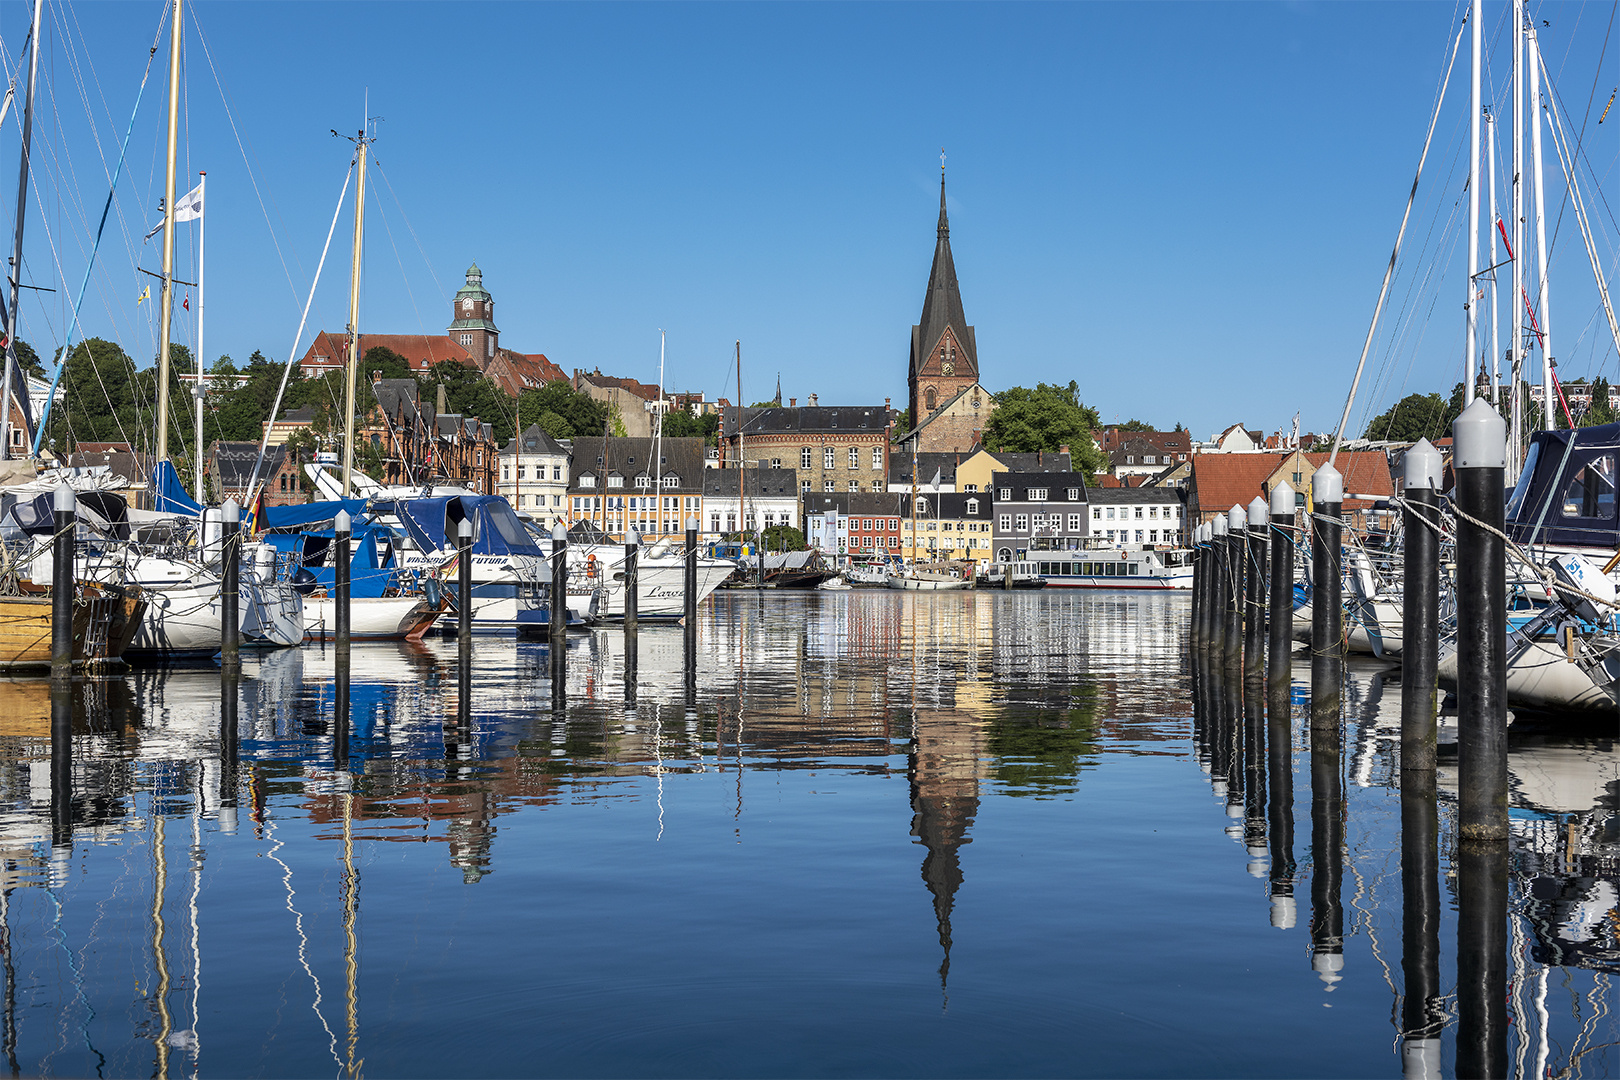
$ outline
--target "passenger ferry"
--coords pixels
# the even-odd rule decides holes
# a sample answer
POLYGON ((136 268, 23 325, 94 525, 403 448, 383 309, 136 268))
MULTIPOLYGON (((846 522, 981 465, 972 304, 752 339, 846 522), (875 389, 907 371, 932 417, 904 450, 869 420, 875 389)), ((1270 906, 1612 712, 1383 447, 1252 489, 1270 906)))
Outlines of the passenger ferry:
POLYGON ((1184 549, 1128 548, 1054 552, 1036 551, 1027 557, 1050 588, 1070 587, 1149 590, 1191 589, 1193 577, 1191 551, 1184 549))

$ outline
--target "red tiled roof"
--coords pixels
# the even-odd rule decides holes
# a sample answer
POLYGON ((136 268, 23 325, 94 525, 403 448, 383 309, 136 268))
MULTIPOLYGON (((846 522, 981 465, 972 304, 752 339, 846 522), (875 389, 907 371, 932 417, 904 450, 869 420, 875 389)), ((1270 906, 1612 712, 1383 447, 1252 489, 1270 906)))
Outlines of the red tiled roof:
POLYGON ((598 369, 594 372, 578 372, 578 377, 587 380, 596 386, 604 388, 616 387, 648 401, 654 401, 661 397, 657 386, 642 383, 635 379, 602 375, 598 369))
POLYGON ((1226 510, 1235 505, 1245 506, 1257 496, 1262 496, 1262 484, 1290 455, 1286 453, 1248 453, 1244 454, 1198 454, 1191 457, 1192 471, 1191 486, 1196 495, 1199 511, 1206 514, 1226 510))
MULTIPOLYGON (((380 347, 386 348, 406 358, 413 371, 426 371, 439 361, 452 360, 471 366, 473 361, 469 353, 445 334, 361 334, 360 339, 360 354, 362 358, 369 349, 380 347)), ((342 364, 346 355, 347 338, 345 334, 322 331, 315 337, 300 363, 303 368, 328 367, 342 364)))
MULTIPOLYGON (((1346 494, 1362 494, 1382 497, 1394 495, 1393 479, 1386 455, 1381 451, 1340 451, 1335 467, 1343 478, 1343 489, 1346 494)), ((1329 453, 1308 453, 1304 455, 1314 468, 1319 468, 1329 460, 1329 453)), ((1361 500, 1346 499, 1347 504, 1360 504, 1361 500)))

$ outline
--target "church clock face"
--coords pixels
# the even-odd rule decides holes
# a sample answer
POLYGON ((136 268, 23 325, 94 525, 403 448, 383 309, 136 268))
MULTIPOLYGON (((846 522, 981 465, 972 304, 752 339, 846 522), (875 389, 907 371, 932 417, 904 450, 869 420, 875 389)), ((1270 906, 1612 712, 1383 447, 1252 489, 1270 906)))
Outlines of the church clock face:
POLYGON ((954 361, 948 359, 942 362, 941 368, 941 372, 944 377, 950 377, 954 375, 954 361))
POLYGON ((462 300, 462 308, 465 313, 471 313, 474 305, 473 299, 469 297, 462 300))

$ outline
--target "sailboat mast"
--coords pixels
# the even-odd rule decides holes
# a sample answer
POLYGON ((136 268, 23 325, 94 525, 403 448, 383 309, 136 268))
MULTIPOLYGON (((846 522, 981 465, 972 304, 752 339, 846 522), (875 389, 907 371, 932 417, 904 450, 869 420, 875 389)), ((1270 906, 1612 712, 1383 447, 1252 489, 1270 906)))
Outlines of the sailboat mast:
POLYGON ((1497 224, 1499 220, 1496 203, 1496 123, 1494 113, 1487 113, 1485 118, 1487 125, 1487 170, 1489 198, 1489 219, 1486 225, 1488 240, 1488 265, 1490 269, 1490 310, 1491 400, 1493 404, 1499 403, 1501 379, 1498 331, 1497 258, 1497 224))
POLYGON ((33 8, 33 22, 30 34, 30 58, 24 108, 13 252, 10 264, 4 370, 4 389, 0 396, 0 432, 8 433, 0 443, 0 461, 9 457, 13 389, 17 381, 16 340, 20 323, 19 316, 22 250, 29 178, 31 135, 43 0, 35 0, 33 8))
POLYGON ((744 478, 746 474, 746 457, 744 451, 745 416, 742 393, 740 352, 740 339, 735 344, 736 353, 738 412, 738 457, 739 479, 739 540, 744 535, 746 528, 746 511, 744 478))
POLYGON ((1469 209, 1466 333, 1463 398, 1465 406, 1473 401, 1477 359, 1478 283, 1479 171, 1481 120, 1482 0, 1471 0, 1471 37, 1472 57, 1470 115, 1469 209))
MULTIPOLYGON (((172 0, 169 69, 169 94, 160 306, 160 338, 158 364, 156 458, 159 462, 168 460, 168 422, 170 403, 170 359, 176 182, 182 16, 181 0, 172 0)), ((195 465, 200 471, 201 461, 195 465)))
POLYGON ((1525 214, 1523 182, 1523 132, 1525 116, 1523 74, 1524 40, 1523 34, 1524 22, 1523 0, 1513 0, 1513 46, 1512 69, 1513 103, 1512 171, 1512 292, 1510 302, 1511 397, 1509 463, 1508 478, 1515 480, 1519 471, 1523 444, 1523 396, 1521 390, 1523 363, 1523 317, 1521 307, 1525 293, 1523 263, 1525 214))
POLYGON ((658 406, 655 416, 654 443, 654 479, 655 499, 654 504, 656 516, 653 529, 660 535, 665 532, 663 502, 664 498, 661 477, 662 456, 661 449, 662 424, 666 395, 664 383, 665 375, 665 331, 660 328, 660 362, 658 392, 658 406))
POLYGON ((200 507, 206 504, 204 497, 204 477, 202 465, 204 458, 203 430, 205 386, 203 374, 205 362, 204 344, 205 256, 205 227, 207 202, 205 189, 206 173, 201 171, 198 189, 199 201, 204 208, 204 216, 198 216, 198 275, 197 352, 195 360, 196 382, 194 387, 195 409, 195 438, 197 466, 195 470, 195 498, 200 507))
POLYGON ((1542 152, 1540 105, 1541 95, 1535 26, 1529 26, 1527 46, 1529 77, 1531 147, 1535 186, 1535 225, 1537 236, 1538 274, 1538 291, 1535 311, 1539 320, 1542 358, 1543 429, 1552 430, 1555 424, 1549 282, 1545 222, 1545 186, 1542 152))
POLYGON ((365 118, 356 141, 358 165, 349 304, 348 353, 345 370, 344 429, 342 460, 342 499, 350 498, 353 461, 353 445, 355 433, 355 410, 360 340, 358 325, 359 294, 361 281, 364 215, 368 145, 365 118))

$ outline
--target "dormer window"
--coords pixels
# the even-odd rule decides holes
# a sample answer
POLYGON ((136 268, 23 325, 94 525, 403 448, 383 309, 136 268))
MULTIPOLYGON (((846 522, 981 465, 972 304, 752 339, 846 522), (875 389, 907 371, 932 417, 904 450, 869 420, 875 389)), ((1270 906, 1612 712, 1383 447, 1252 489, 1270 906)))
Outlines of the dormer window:
POLYGON ((596 479, 594 475, 586 474, 579 477, 579 483, 581 488, 595 488, 596 484, 596 479))
POLYGON ((966 505, 966 510, 969 515, 976 515, 978 512, 978 499, 968 499, 966 505))
POLYGON ((1080 501, 1080 488, 1068 488, 1068 501, 1080 501))
POLYGON ((650 489, 652 485, 652 478, 642 473, 635 478, 635 487, 638 489, 650 489))
POLYGON ((998 497, 1002 500, 1010 500, 1012 496, 1012 489, 1008 488, 1000 488, 998 497))
POLYGON ((607 487, 611 489, 622 488, 624 479, 622 475, 613 474, 608 476, 607 481, 607 487))
POLYGON ((662 476, 662 484, 665 489, 672 489, 678 487, 680 480, 679 476, 674 474, 670 474, 662 476))
POLYGON ((1030 501, 1046 501, 1048 497, 1048 489, 1044 488, 1030 488, 1027 492, 1027 499, 1030 501))

